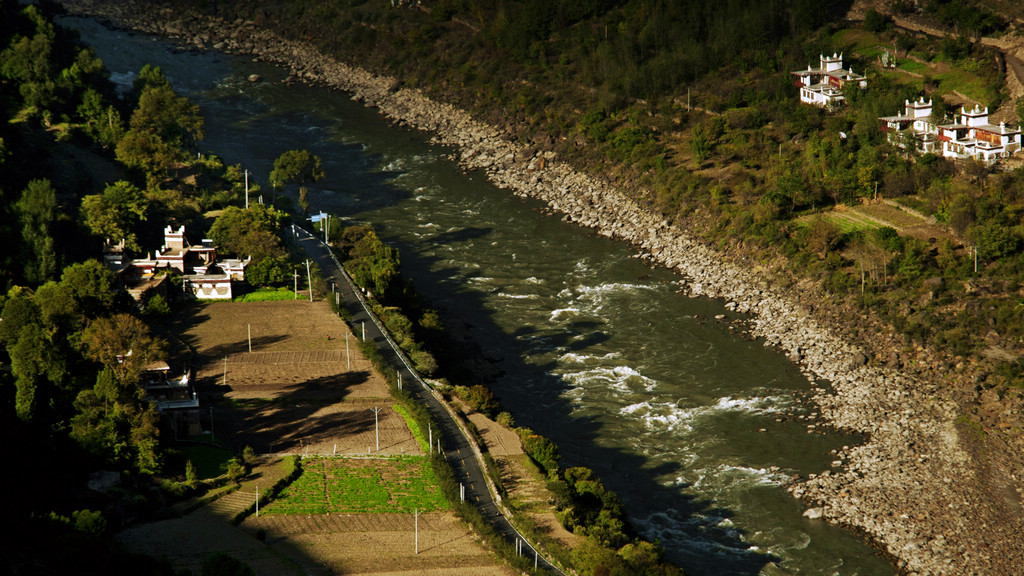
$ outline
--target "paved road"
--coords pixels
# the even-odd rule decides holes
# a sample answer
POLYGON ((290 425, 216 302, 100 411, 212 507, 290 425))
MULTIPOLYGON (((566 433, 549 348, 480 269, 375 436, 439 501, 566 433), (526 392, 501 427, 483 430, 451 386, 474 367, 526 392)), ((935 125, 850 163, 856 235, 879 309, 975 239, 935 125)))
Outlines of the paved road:
POLYGON ((440 438, 437 430, 433 432, 435 448, 440 445, 456 476, 465 488, 465 498, 476 505, 485 518, 489 519, 495 529, 520 550, 522 555, 534 560, 538 569, 565 576, 563 572, 539 555, 536 550, 510 523, 488 487, 482 457, 464 430, 447 407, 410 366, 407 360, 369 311, 366 304, 337 260, 320 238, 301 227, 293 226, 291 230, 295 240, 319 266, 328 282, 334 284, 350 314, 350 323, 359 338, 365 329, 365 338, 373 340, 378 346, 386 362, 400 374, 404 388, 425 404, 442 429, 440 438))

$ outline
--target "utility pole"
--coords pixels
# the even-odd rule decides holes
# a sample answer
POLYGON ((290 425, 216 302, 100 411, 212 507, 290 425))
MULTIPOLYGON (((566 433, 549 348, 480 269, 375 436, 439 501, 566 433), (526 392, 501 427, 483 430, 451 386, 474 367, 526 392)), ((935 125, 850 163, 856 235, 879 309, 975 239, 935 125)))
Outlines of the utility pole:
POLYGON ((312 304, 313 301, 313 297, 311 279, 310 264, 310 260, 306 259, 307 275, 307 279, 309 291, 309 299, 312 304))
POLYGON ((293 271, 294 279, 294 300, 297 300, 297 270, 293 271))
POLYGON ((350 373, 351 371, 351 363, 349 349, 349 335, 347 331, 345 334, 346 356, 347 368, 350 373))
POLYGON ((375 406, 372 410, 375 416, 375 425, 376 447, 376 451, 380 452, 379 451, 379 434, 378 415, 382 409, 375 406))
POLYGON ((251 324, 247 324, 248 336, 248 351, 250 354, 252 350, 251 343, 251 324))
POLYGON ((245 206, 247 211, 249 208, 249 192, 248 175, 248 171, 246 168, 245 173, 245 202, 246 202, 245 206))

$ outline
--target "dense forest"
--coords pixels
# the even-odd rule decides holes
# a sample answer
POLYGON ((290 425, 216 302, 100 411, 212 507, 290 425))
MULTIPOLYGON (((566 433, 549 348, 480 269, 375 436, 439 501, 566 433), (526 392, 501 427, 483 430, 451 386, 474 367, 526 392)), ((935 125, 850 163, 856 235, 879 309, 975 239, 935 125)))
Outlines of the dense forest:
MULTIPOLYGON (((53 24, 42 9, 5 0, 0 5, 0 202, 0 347, 0 420, 5 437, 11 438, 8 457, 21 464, 4 475, 5 493, 13 495, 5 516, 19 527, 2 544, 4 573, 174 574, 166 563, 120 550, 108 536, 129 522, 161 514, 169 501, 195 492, 200 487, 195 469, 167 439, 174 437, 138 384, 147 365, 174 354, 173 335, 164 322, 179 304, 172 294, 145 293, 138 303, 130 297, 101 259, 104 242, 122 240, 128 256, 160 246, 163 224, 189 225, 233 240, 224 250, 252 255, 270 272, 280 260, 292 266, 278 232, 286 212, 271 206, 258 206, 241 217, 209 219, 203 213, 241 202, 243 191, 241 168, 224 166, 215 156, 198 157, 194 146, 202 138, 203 122, 196 106, 175 92, 158 68, 144 67, 129 92, 118 93, 100 59, 71 33, 53 24), (114 489, 99 491, 84 488, 97 470, 119 477, 114 489)), ((228 467, 241 474, 241 459, 228 467)))

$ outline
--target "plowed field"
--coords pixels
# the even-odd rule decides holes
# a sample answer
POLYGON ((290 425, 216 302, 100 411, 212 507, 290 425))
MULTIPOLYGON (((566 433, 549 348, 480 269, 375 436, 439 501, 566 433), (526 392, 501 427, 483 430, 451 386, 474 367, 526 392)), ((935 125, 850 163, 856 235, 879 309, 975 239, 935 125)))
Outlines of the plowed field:
POLYGON ((197 382, 204 405, 213 406, 214 431, 219 441, 235 448, 251 446, 259 453, 317 455, 369 454, 423 454, 400 416, 394 412, 386 384, 359 351, 357 338, 331 310, 326 302, 291 301, 248 303, 213 303, 199 307, 183 337, 198 353, 197 382))

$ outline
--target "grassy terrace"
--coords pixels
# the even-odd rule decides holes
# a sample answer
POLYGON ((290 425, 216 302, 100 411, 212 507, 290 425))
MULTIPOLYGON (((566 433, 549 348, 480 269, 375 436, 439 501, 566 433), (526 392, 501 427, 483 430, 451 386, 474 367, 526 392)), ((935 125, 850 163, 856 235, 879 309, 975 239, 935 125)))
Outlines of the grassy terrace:
POLYGON ((427 458, 406 456, 386 459, 323 458, 303 459, 303 474, 263 510, 268 514, 409 513, 415 510, 430 511, 448 508, 427 458))

